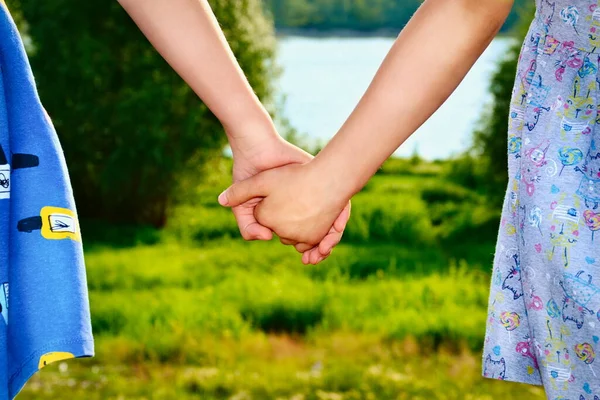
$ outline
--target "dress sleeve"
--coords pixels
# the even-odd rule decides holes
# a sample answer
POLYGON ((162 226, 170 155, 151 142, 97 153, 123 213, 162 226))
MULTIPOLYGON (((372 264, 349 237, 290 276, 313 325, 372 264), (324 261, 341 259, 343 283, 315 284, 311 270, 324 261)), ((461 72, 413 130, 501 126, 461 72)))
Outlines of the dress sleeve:
POLYGON ((94 351, 86 277, 80 230, 72 191, 62 150, 51 121, 41 104, 22 42, 6 8, 0 5, 0 121, 0 376, 0 398, 13 398, 35 372, 52 362, 69 358, 94 356, 94 351))

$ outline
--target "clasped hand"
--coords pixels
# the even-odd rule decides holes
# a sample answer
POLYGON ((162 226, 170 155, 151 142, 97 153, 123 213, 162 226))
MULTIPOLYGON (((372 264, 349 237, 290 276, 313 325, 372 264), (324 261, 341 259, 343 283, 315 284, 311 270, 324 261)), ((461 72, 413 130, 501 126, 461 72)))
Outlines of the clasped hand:
POLYGON ((259 224, 270 229, 279 236, 282 243, 295 246, 296 250, 303 253, 302 262, 316 264, 328 256, 340 240, 350 214, 350 200, 335 195, 335 180, 329 180, 317 166, 313 160, 300 164, 290 164, 265 171, 233 184, 219 196, 219 203, 224 206, 235 207, 255 201, 254 216, 259 224))

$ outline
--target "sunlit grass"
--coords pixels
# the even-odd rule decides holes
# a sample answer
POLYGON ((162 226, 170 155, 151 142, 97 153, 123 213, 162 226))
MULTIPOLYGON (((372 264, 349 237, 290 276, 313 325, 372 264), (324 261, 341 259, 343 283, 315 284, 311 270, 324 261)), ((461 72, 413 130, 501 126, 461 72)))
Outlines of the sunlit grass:
POLYGON ((23 399, 56 399, 69 392, 71 398, 100 399, 265 399, 313 400, 330 399, 338 400, 381 399, 466 399, 491 400, 501 398, 531 400, 544 399, 543 390, 537 387, 480 378, 480 355, 463 349, 438 349, 435 353, 409 338, 402 341, 383 342, 376 336, 343 332, 304 338, 285 335, 267 335, 256 333, 242 341, 204 336, 197 338, 207 355, 203 362, 183 365, 179 364, 150 362, 122 364, 107 363, 99 364, 94 359, 71 361, 47 367, 32 380, 21 395, 23 399))
POLYGON ((79 360, 48 367, 27 386, 21 398, 48 399, 67 392, 72 399, 143 399, 331 399, 494 399, 508 396, 513 399, 542 399, 544 393, 538 388, 482 379, 480 353, 483 340, 492 254, 498 219, 478 194, 434 176, 444 170, 444 164, 392 160, 353 201, 353 215, 344 239, 328 260, 316 266, 304 266, 293 248, 281 246, 277 241, 247 243, 240 239, 233 215, 215 204, 217 195, 227 184, 228 161, 217 162, 204 185, 189 191, 176 203, 166 229, 114 227, 96 223, 83 224, 93 325, 97 354, 92 360, 79 360))

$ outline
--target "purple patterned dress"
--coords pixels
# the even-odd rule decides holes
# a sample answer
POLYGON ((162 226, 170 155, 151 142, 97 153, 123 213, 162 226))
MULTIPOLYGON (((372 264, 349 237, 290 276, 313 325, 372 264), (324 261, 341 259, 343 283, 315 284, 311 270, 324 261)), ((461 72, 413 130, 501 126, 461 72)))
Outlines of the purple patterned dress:
POLYGON ((600 176, 600 0, 536 0, 536 13, 522 47, 511 101, 508 136, 509 182, 504 202, 491 282, 482 372, 486 377, 545 386, 548 399, 600 400, 600 361, 596 363, 596 351, 600 351, 600 176))

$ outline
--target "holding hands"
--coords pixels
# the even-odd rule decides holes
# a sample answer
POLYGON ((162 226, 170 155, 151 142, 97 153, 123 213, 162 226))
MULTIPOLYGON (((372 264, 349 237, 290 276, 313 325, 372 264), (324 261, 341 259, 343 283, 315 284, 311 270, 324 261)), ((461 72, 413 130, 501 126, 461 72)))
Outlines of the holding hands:
POLYGON ((349 200, 335 199, 327 193, 334 187, 323 175, 319 176, 311 155, 287 142, 275 133, 273 125, 266 116, 264 121, 250 136, 242 137, 228 132, 234 161, 233 172, 233 185, 218 198, 221 205, 231 207, 243 238, 247 240, 271 240, 273 231, 277 234, 283 244, 292 245, 303 254, 303 262, 315 264, 326 258, 340 241, 350 213, 349 200))
POLYGON ((303 263, 318 263, 329 255, 332 249, 340 240, 350 213, 349 199, 362 188, 385 160, 432 115, 456 88, 499 30, 511 9, 513 0, 464 0, 458 1, 426 0, 401 32, 364 95, 342 128, 316 158, 284 141, 276 132, 270 117, 248 83, 223 34, 207 0, 119 0, 153 45, 199 96, 224 126, 234 156, 233 185, 218 197, 221 204, 232 208, 242 235, 247 240, 271 240, 273 231, 278 234, 282 243, 295 246, 303 255, 303 263), (453 32, 443 38, 444 51, 440 51, 440 32, 453 32))
MULTIPOLYGON (((233 177, 234 184, 248 179, 265 170, 294 164, 301 165, 311 161, 313 157, 309 154, 283 140, 277 133, 269 115, 253 91, 232 52, 207 0, 158 0, 149 2, 141 0, 118 0, 127 11, 157 50, 198 95, 220 121, 225 129, 234 158, 233 177)), ((294 232, 295 225, 284 227, 287 222, 302 220, 301 214, 287 215, 285 210, 277 210, 277 215, 271 212, 283 201, 282 191, 278 190, 278 195, 263 202, 254 196, 237 195, 241 192, 234 186, 231 206, 242 235, 246 240, 271 240, 273 230, 282 235, 282 243, 294 244, 307 261, 324 259, 339 241, 347 220, 347 213, 340 216, 344 203, 334 212, 332 207, 327 208, 326 219, 320 220, 318 232, 310 233, 307 225, 303 225, 300 235, 294 232)), ((268 174, 269 182, 274 182, 274 176, 268 174)), ((246 188, 251 181, 245 183, 240 189, 246 188)), ((287 211, 294 212, 288 205, 287 211)), ((255 182, 263 182, 264 177, 255 182)))
MULTIPOLYGON (((240 223, 241 217, 248 218, 240 226, 250 222, 249 212, 253 210, 256 222, 251 222, 268 228, 277 234, 283 244, 294 245, 298 251, 303 253, 303 262, 315 264, 321 261, 329 255, 332 249, 340 240, 350 214, 350 200, 336 192, 335 177, 322 172, 314 159, 300 164, 290 164, 266 171, 234 184, 219 196, 220 205, 232 207, 240 223)), ((270 231, 266 231, 261 238, 270 239, 270 231)))

